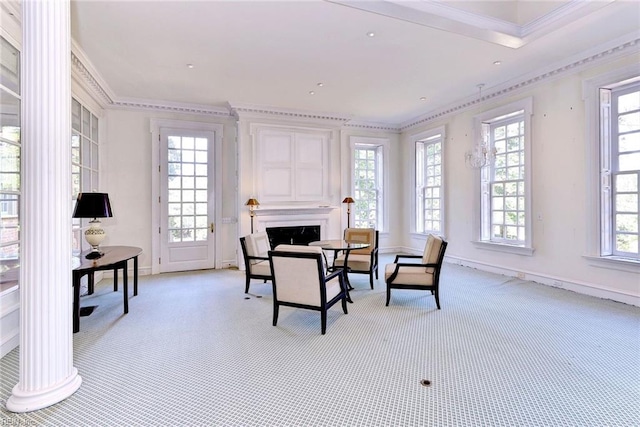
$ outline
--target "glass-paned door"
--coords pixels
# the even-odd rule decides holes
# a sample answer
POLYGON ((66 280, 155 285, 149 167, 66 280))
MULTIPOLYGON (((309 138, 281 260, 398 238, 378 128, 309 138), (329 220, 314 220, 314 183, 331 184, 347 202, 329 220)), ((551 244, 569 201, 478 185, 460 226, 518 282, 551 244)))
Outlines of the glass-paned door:
POLYGON ((214 241, 213 212, 214 206, 213 187, 213 144, 215 140, 214 133, 172 129, 161 129, 160 137, 161 141, 161 215, 160 226, 161 248, 160 271, 164 272, 214 268, 214 241))

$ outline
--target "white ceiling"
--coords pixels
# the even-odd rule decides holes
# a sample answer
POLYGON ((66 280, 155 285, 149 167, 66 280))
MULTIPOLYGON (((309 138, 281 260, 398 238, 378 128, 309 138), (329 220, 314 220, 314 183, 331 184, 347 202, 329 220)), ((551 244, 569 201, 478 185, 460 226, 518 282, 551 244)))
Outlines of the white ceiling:
POLYGON ((624 0, 582 1, 339 1, 303 0, 291 1, 123 1, 75 0, 71 2, 71 27, 73 40, 99 73, 105 88, 115 100, 176 103, 225 108, 230 104, 343 115, 362 121, 389 124, 399 124, 453 102, 478 94, 478 84, 484 83, 487 90, 536 70, 560 63, 610 41, 638 35, 640 24, 640 2, 624 0))

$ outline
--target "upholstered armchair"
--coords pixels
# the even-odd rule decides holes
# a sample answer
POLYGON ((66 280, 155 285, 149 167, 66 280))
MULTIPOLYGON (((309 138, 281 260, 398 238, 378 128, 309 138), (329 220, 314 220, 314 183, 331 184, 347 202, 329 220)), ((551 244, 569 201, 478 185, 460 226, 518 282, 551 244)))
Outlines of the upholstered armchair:
MULTIPOLYGON (((379 231, 372 228, 347 228, 344 233, 344 240, 351 243, 368 243, 370 246, 364 249, 352 250, 348 253, 347 268, 348 273, 352 273, 369 274, 370 288, 374 290, 374 276, 378 280, 378 243, 379 231)), ((343 254, 336 257, 333 262, 334 267, 343 267, 347 255, 343 254)))
POLYGON ((240 242, 244 259, 246 278, 245 293, 249 293, 250 279, 261 279, 265 282, 272 279, 268 255, 269 247, 268 235, 264 232, 257 232, 240 238, 240 242))
POLYGON ((273 326, 277 325, 280 306, 285 306, 320 311, 321 317, 321 332, 325 335, 327 320, 327 310, 336 303, 341 302, 343 311, 347 315, 347 294, 343 270, 341 269, 327 275, 322 249, 318 247, 295 245, 280 245, 268 253, 272 272, 273 300, 273 326))
POLYGON ((393 264, 387 264, 385 270, 385 279, 387 287, 386 294, 386 306, 390 305, 391 289, 403 289, 426 290, 430 291, 435 297, 437 308, 440 309, 439 294, 439 282, 440 272, 443 261, 446 248, 448 243, 439 236, 429 235, 424 250, 423 255, 397 255, 393 264), (417 259, 421 260, 419 262, 411 261, 417 259))

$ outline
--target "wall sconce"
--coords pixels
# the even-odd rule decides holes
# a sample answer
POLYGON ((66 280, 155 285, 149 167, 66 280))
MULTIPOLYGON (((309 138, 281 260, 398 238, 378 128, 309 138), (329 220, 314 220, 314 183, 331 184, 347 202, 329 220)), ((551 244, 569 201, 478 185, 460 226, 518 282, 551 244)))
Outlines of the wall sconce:
POLYGON ((93 218, 89 223, 90 227, 84 233, 86 241, 91 245, 92 249, 85 257, 88 259, 96 259, 104 256, 99 250, 99 246, 106 236, 105 232, 101 225, 99 218, 112 217, 112 212, 108 195, 107 193, 79 193, 77 197, 75 208, 73 214, 73 218, 93 218))
POLYGON ((254 209, 258 206, 259 206, 259 202, 255 198, 251 198, 244 204, 249 207, 251 222, 251 234, 253 234, 254 230, 254 221, 255 213, 254 209))
POLYGON ((350 204, 354 203, 354 199, 350 197, 345 197, 342 203, 347 204, 347 217, 348 219, 347 224, 347 228, 350 228, 350 204))

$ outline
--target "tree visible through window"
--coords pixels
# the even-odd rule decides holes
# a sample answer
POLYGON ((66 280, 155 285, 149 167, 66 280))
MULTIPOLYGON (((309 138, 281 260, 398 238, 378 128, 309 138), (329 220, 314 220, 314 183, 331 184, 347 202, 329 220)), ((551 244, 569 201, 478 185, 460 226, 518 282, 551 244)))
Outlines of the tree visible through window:
POLYGON ((355 219, 354 226, 358 228, 377 228, 381 221, 381 210, 380 202, 382 165, 381 158, 381 147, 362 145, 356 145, 354 152, 355 163, 354 166, 354 197, 355 201, 354 214, 355 219))

